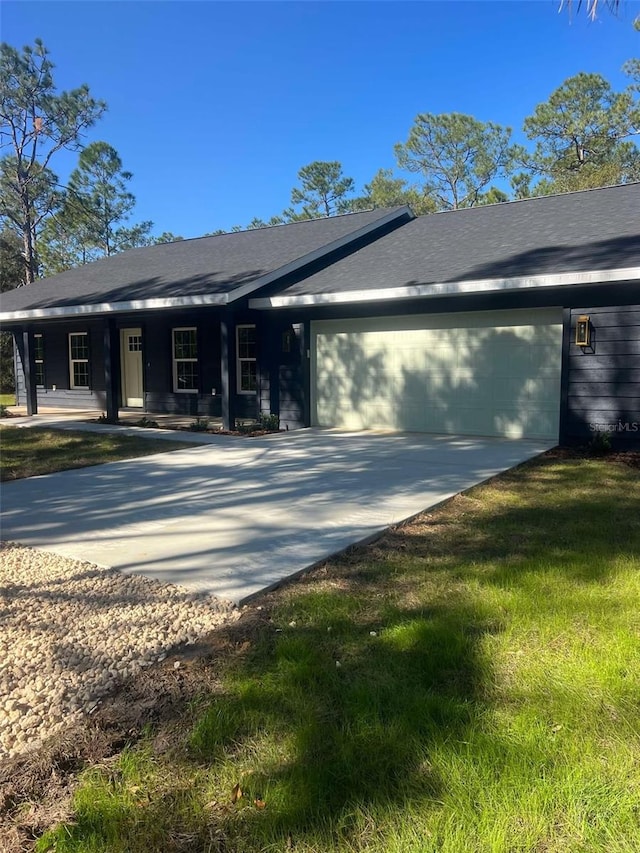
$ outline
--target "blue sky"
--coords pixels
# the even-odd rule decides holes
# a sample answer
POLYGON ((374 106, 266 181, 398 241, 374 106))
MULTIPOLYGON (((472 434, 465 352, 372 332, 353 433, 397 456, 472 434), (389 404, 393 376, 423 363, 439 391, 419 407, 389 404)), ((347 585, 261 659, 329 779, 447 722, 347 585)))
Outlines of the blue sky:
MULTIPOLYGON (((135 173, 131 188, 138 199, 134 219, 153 219, 155 234, 167 230, 188 237, 279 213, 286 207, 300 167, 314 160, 339 160, 360 189, 380 167, 394 168, 393 143, 404 141, 418 112, 462 112, 511 126, 520 139, 523 119, 568 77, 582 70, 601 73, 618 89, 628 82, 620 70, 625 59, 640 55, 640 35, 632 27, 640 2, 626 2, 618 19, 605 12, 593 24, 583 15, 558 14, 558 0, 447 2, 213 2, 38 2, 3 0, 1 11, 1 39, 19 48, 40 36, 50 51, 59 89, 88 83, 94 96, 107 100, 109 111, 91 131, 87 141, 105 139, 120 152, 125 168, 135 173)), ((75 164, 75 155, 61 156, 51 164, 63 181, 75 164)))

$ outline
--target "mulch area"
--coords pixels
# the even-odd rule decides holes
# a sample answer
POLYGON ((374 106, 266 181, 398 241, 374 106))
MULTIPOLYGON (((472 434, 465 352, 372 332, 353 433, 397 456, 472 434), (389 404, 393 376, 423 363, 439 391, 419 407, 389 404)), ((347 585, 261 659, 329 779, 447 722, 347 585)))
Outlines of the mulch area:
POLYGON ((556 447, 544 454, 544 458, 559 459, 594 459, 592 458, 604 459, 608 462, 622 464, 632 468, 640 469, 640 449, 634 450, 617 451, 613 450, 600 454, 594 453, 589 446, 577 446, 575 447, 556 447))

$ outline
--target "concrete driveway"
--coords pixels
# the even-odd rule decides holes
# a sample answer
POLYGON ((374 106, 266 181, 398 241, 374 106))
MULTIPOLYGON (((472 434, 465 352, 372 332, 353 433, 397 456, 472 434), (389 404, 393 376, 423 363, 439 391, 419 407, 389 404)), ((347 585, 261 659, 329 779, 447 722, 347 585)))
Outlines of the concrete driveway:
POLYGON ((546 442, 310 429, 258 438, 215 437, 207 445, 3 484, 2 538, 132 573, 139 573, 239 602, 333 554, 539 453, 552 445, 546 442))

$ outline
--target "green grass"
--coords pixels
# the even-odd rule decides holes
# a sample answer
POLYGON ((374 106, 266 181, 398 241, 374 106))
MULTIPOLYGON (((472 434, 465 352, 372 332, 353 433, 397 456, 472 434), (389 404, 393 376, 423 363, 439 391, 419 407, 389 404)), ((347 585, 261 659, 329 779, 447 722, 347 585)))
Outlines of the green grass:
POLYGON ((78 431, 11 427, 3 425, 0 429, 0 443, 2 452, 0 456, 0 480, 6 481, 71 469, 185 448, 184 443, 105 433, 90 433, 78 431))
POLYGON ((74 820, 47 833, 37 844, 38 851, 133 853, 145 851, 259 851, 409 853, 627 853, 640 850, 640 486, 637 470, 600 460, 551 460, 522 467, 330 564, 328 569, 275 594, 271 619, 244 654, 230 655, 223 668, 221 692, 185 706, 172 747, 160 748, 153 732, 122 753, 114 765, 88 768, 74 797, 74 820), (231 790, 239 782, 244 795, 232 804, 231 790))
POLYGON ((15 406, 15 396, 12 392, 8 394, 0 394, 0 406, 15 406))

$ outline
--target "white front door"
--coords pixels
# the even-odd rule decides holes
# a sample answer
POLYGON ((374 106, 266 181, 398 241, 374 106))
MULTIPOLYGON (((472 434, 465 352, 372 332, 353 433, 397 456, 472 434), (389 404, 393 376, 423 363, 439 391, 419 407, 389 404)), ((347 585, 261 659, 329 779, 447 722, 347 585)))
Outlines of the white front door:
POLYGON ((121 329, 121 365, 123 406, 128 407, 143 407, 144 402, 143 379, 142 346, 142 330, 138 328, 121 329))

